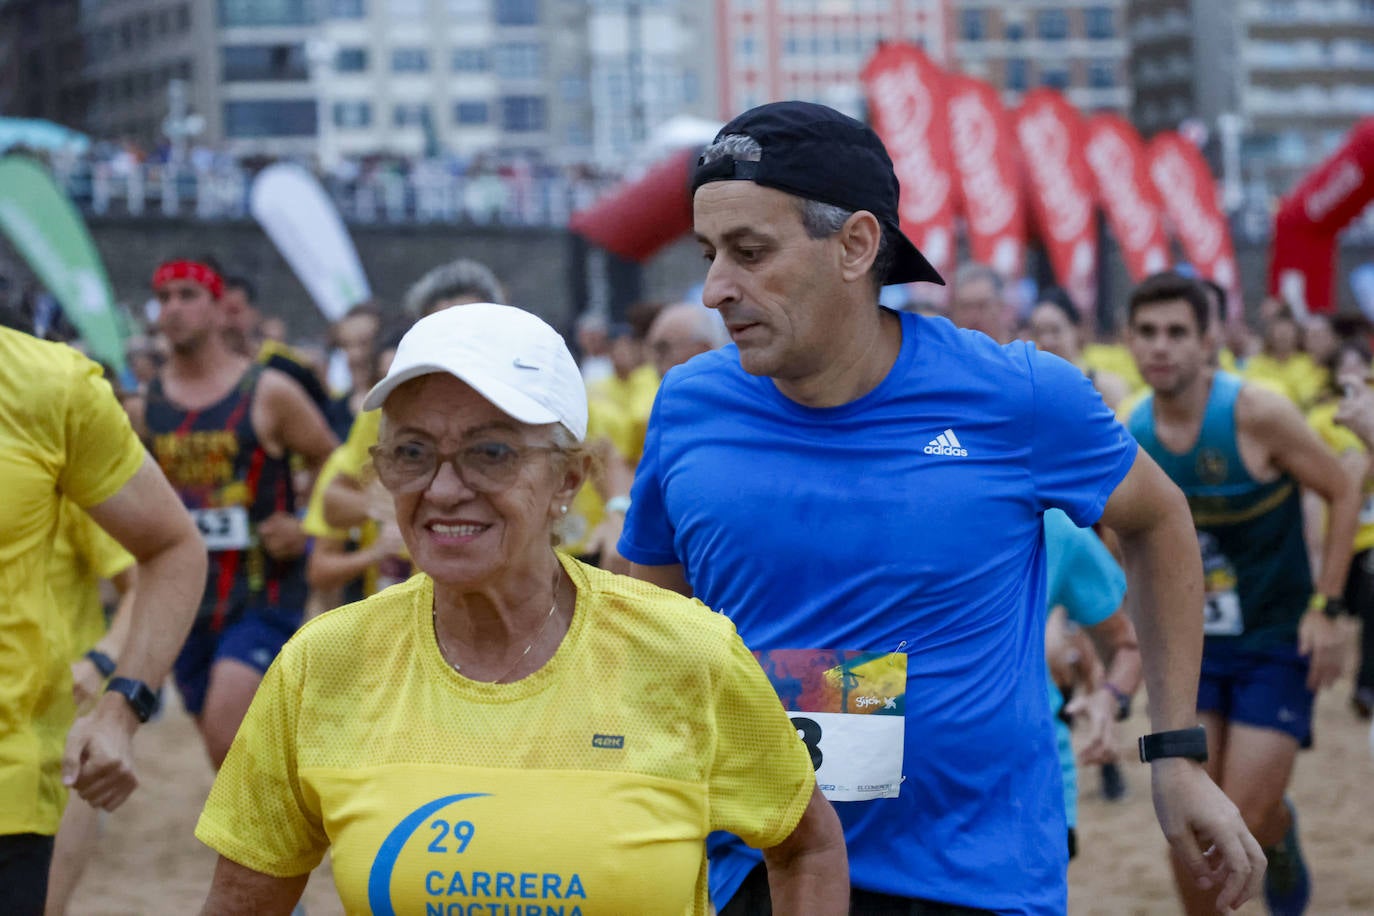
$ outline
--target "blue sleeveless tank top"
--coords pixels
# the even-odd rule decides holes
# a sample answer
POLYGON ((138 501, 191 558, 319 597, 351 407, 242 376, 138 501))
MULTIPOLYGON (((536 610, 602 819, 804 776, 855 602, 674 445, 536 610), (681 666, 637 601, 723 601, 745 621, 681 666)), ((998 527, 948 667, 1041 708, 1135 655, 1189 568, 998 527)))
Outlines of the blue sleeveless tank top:
POLYGON ((1126 425, 1137 441, 1183 491, 1189 503, 1202 552, 1207 595, 1204 627, 1208 640, 1231 640, 1244 647, 1263 648, 1291 645, 1312 591, 1312 578, 1303 534, 1299 486, 1287 473, 1271 482, 1258 482, 1246 471, 1237 446, 1235 404, 1243 383, 1239 377, 1219 370, 1214 376, 1199 438, 1190 451, 1180 454, 1167 450, 1156 436, 1152 394, 1146 397, 1132 412, 1126 425))

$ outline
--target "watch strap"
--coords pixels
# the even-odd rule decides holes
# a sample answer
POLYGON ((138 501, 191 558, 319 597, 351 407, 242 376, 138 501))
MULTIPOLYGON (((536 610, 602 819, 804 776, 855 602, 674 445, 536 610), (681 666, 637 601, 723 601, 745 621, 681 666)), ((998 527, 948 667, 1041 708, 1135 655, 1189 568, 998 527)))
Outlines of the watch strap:
POLYGON ((1141 761, 1146 763, 1163 758, 1180 757, 1206 763, 1208 758, 1207 743, 1205 730, 1201 725, 1191 728, 1160 732, 1144 735, 1139 738, 1139 753, 1141 761))
POLYGON ((126 677, 112 677, 106 687, 106 692, 113 692, 122 695, 140 722, 147 722, 157 708, 157 696, 144 682, 126 677))
POLYGON ((100 674, 103 677, 108 679, 114 672, 117 666, 115 661, 112 657, 98 649, 93 648, 85 653, 85 658, 90 661, 100 674))

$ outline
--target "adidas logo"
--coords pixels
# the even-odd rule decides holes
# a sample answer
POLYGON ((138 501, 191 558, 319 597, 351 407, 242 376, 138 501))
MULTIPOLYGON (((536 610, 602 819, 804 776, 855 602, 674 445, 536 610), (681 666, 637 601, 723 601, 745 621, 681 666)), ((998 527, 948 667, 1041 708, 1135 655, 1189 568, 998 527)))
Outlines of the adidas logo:
POLYGON ((952 429, 947 429, 922 449, 926 454, 964 457, 968 456, 968 452, 961 444, 952 429))

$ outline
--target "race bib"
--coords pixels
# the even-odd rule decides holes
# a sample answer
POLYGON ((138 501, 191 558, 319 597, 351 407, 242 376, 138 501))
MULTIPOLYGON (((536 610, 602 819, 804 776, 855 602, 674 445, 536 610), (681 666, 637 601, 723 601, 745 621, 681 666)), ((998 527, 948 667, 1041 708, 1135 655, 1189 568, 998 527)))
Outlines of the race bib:
POLYGON ((1369 525, 1374 524, 1374 493, 1365 494, 1361 507, 1359 518, 1360 525, 1369 525))
POLYGON ((206 545, 208 551, 214 552, 247 549, 250 545, 250 528, 247 510, 241 506, 206 508, 190 510, 191 515, 206 545))
POLYGON ((901 787, 904 741, 907 658, 906 654, 836 650, 783 649, 755 653, 812 757, 817 783, 830 801, 860 801, 897 796, 901 787))
POLYGON ((1199 532, 1198 536, 1203 565, 1205 589, 1203 631, 1206 636, 1238 636, 1244 632, 1244 622, 1238 595, 1236 591, 1237 577, 1234 567, 1222 552, 1214 536, 1206 532, 1199 532))

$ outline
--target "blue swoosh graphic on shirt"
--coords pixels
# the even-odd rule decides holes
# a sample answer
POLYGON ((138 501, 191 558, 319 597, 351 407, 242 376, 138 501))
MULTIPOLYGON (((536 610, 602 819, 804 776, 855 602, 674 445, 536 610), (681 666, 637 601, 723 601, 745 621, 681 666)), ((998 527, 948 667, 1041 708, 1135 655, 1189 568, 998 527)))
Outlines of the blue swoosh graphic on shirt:
POLYGON ((426 803, 402 819, 381 844, 369 874, 368 885, 368 895, 369 907, 376 916, 396 916, 390 897, 390 887, 393 871, 400 854, 408 840, 429 816, 451 804, 468 799, 486 796, 490 793, 469 793, 448 796, 426 803))

